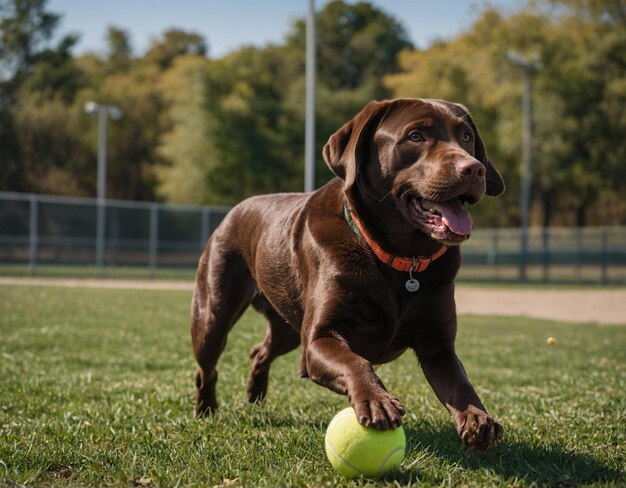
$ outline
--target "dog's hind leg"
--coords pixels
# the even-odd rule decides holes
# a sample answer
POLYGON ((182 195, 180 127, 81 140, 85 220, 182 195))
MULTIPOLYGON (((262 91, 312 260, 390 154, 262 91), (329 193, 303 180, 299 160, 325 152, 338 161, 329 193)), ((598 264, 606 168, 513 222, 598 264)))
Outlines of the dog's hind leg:
POLYGON ((199 365, 196 377, 196 415, 200 417, 217 408, 216 390, 217 374, 216 364, 226 344, 227 334, 248 306, 256 290, 256 284, 243 258, 237 251, 226 245, 217 237, 210 241, 201 259, 196 278, 196 285, 192 305, 192 319, 191 332, 194 354, 199 365))
POLYGON ((268 320, 265 337, 263 341, 252 348, 250 355, 252 362, 247 383, 247 393, 248 401, 252 403, 258 403, 266 396, 269 376, 269 371, 272 361, 279 356, 287 353, 298 347, 300 343, 300 334, 294 329, 277 313, 264 296, 259 294, 253 299, 252 304, 256 310, 262 313, 268 320))

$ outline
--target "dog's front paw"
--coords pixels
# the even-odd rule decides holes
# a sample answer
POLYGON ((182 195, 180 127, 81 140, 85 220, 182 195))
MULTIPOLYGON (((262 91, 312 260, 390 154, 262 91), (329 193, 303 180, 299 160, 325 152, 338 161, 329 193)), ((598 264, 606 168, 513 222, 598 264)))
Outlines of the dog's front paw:
POLYGON ((478 450, 484 450, 494 445, 503 439, 504 430, 501 424, 482 410, 472 405, 470 405, 466 410, 455 416, 457 431, 463 443, 478 450))
POLYGON ((359 423, 365 427, 372 427, 380 431, 388 430, 397 428, 401 423, 402 417, 405 413, 405 409, 397 398, 391 396, 385 391, 375 395, 371 395, 364 399, 356 398, 351 402, 356 414, 359 423))

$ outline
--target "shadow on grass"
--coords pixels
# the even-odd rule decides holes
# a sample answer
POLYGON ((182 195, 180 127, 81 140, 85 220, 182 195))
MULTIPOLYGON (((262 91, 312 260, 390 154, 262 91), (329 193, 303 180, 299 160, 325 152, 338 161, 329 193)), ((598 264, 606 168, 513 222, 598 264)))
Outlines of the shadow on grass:
MULTIPOLYGON (((509 440, 505 439, 502 444, 483 452, 477 452, 462 445, 453 427, 436 430, 425 426, 425 429, 406 428, 408 449, 417 449, 438 458, 441 463, 458 466, 470 470, 496 474, 506 480, 521 480, 542 485, 565 487, 576 486, 582 483, 605 482, 624 482, 621 472, 607 466, 587 455, 564 451, 560 446, 534 446, 509 440)), ((425 479, 426 473, 420 469, 420 461, 403 473, 393 477, 398 481, 419 478, 421 482, 439 483, 442 479, 425 479)), ((404 461, 410 464, 411 459, 404 461)))
MULTIPOLYGON (((619 484, 624 482, 623 474, 589 455, 565 451, 560 445, 531 445, 506 438, 501 444, 483 452, 477 452, 462 445, 453 427, 449 426, 438 428, 424 424, 417 428, 405 426, 407 441, 407 457, 403 463, 405 468, 385 477, 386 481, 406 485, 421 484, 436 485, 450 481, 449 474, 453 471, 465 470, 472 471, 480 483, 481 478, 486 484, 493 485, 493 476, 499 477, 505 483, 516 484, 520 482, 560 488, 569 488, 584 484, 603 482, 619 484)), ((293 412, 278 412, 270 410, 264 410, 262 414, 238 416, 240 422, 256 430, 291 428, 295 426, 305 426, 322 434, 326 427, 326 421, 293 412)), ((263 408, 257 405, 249 405, 250 410, 263 408)), ((218 421, 228 421, 227 417, 218 421)))

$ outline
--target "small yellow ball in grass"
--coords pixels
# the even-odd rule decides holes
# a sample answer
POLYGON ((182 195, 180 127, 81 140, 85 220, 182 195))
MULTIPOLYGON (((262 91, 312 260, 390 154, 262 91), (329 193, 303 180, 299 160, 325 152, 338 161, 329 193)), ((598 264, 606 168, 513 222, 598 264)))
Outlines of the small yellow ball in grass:
POLYGON ((353 409, 349 407, 338 413, 332 420, 327 429, 325 437, 325 448, 328 459, 335 469, 344 477, 353 478, 358 476, 373 477, 382 476, 399 467, 405 456, 406 438, 402 426, 392 430, 378 431, 373 428, 366 428, 359 424, 353 409))
POLYGON ((557 342, 556 338, 554 337, 549 337, 546 341, 547 344, 551 346, 556 344, 557 342))

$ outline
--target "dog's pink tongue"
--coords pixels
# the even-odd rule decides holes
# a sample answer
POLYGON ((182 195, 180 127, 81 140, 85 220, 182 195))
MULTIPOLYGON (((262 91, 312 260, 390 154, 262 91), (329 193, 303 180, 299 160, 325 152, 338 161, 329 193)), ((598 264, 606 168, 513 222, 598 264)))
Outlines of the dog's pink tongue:
POLYGON ((446 202, 440 202, 435 205, 435 208, 442 214, 442 222, 454 233, 460 235, 468 235, 471 233, 473 222, 470 214, 464 209, 460 200, 456 198, 446 202))

